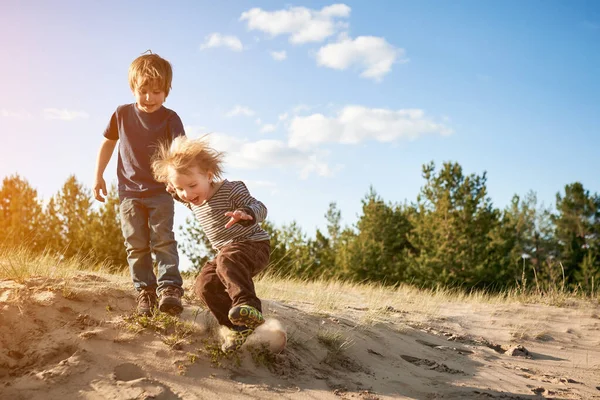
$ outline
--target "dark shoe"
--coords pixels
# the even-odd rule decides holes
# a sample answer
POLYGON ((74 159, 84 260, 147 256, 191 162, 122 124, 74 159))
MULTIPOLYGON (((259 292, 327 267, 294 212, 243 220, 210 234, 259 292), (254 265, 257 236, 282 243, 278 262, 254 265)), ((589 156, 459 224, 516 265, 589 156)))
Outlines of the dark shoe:
POLYGON ((182 293, 181 289, 175 287, 169 286, 161 291, 159 294, 159 311, 167 313, 173 315, 179 315, 183 310, 182 302, 181 301, 182 293))
POLYGON ((240 326, 246 326, 252 329, 254 329, 265 322, 262 313, 257 309, 251 306, 247 305, 234 306, 229 312, 228 315, 229 320, 235 325, 240 326))
POLYGON ((221 347, 221 349, 225 354, 230 354, 240 349, 247 339, 249 335, 255 331, 253 329, 243 326, 237 326, 232 329, 230 328, 221 347))
POLYGON ((157 305, 157 296, 155 290, 140 290, 137 299, 137 313, 141 315, 150 316, 152 315, 157 305))

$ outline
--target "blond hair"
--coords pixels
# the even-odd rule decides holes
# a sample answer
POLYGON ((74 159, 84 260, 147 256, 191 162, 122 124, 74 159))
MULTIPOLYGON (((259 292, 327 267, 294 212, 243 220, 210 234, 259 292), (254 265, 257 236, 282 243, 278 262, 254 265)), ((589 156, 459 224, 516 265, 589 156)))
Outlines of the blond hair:
POLYGON ((160 88, 167 97, 171 89, 172 77, 172 67, 170 63, 156 54, 144 54, 136 58, 131 64, 129 68, 128 78, 131 90, 135 90, 140 87, 147 85, 160 88))
POLYGON ((223 172, 222 166, 223 160, 225 154, 210 147, 206 135, 197 139, 189 139, 185 136, 180 136, 174 139, 170 145, 167 143, 161 143, 158 148, 152 159, 152 169, 154 177, 157 181, 166 183, 169 179, 169 175, 173 172, 180 174, 189 174, 192 168, 197 167, 202 174, 211 175, 213 180, 215 179, 220 180, 223 172))

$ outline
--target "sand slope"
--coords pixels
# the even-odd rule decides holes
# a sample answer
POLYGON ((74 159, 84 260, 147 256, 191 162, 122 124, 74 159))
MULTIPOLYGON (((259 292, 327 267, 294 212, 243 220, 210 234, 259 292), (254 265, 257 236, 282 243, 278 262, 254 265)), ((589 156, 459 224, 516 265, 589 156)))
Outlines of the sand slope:
POLYGON ((255 357, 246 347, 239 358, 210 360, 216 354, 211 351, 218 336, 213 318, 192 299, 186 298, 186 309, 180 319, 192 323, 195 331, 179 343, 165 342, 166 333, 147 329, 137 333, 128 330, 126 320, 135 303, 133 292, 126 278, 82 273, 67 286, 63 282, 46 279, 31 279, 24 284, 0 280, 0 399, 380 399, 403 398, 426 399, 600 399, 600 306, 581 305, 562 308, 538 305, 447 304, 441 307, 434 318, 415 311, 404 312, 401 304, 390 304, 381 311, 379 320, 369 324, 357 323, 367 310, 361 303, 349 304, 334 315, 319 312, 312 303, 264 301, 265 315, 280 322, 288 333, 288 347, 282 354, 274 355, 255 350, 255 357))

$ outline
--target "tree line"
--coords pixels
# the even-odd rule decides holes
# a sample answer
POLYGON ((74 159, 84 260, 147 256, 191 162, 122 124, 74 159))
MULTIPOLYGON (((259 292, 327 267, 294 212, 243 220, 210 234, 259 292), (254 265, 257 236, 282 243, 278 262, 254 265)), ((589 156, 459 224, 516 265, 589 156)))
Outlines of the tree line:
POLYGON ((127 267, 126 254, 120 227, 119 212, 119 202, 116 189, 112 187, 105 201, 98 210, 93 207, 94 200, 89 189, 85 188, 74 176, 69 176, 62 188, 45 203, 39 198, 36 190, 22 177, 15 175, 4 178, 0 190, 0 248, 8 249, 25 248, 35 253, 49 253, 62 258, 69 258, 77 256, 88 258, 91 262, 103 262, 111 270, 116 271, 127 267))
MULTIPOLYGON (((523 196, 514 195, 509 205, 502 210, 494 206, 488 194, 486 173, 466 175, 458 162, 446 162, 438 169, 433 162, 423 165, 422 174, 425 182, 415 201, 399 203, 384 201, 372 187, 362 200, 362 212, 353 226, 341 227, 341 213, 333 201, 326 213, 326 231, 317 230, 311 237, 294 222, 277 227, 267 220, 263 225, 272 237, 271 273, 303 279, 338 279, 389 284, 407 283, 427 287, 439 285, 495 291, 530 285, 541 291, 557 288, 596 293, 600 277, 600 196, 591 193, 579 182, 568 184, 556 196, 554 207, 541 205, 532 191, 523 196)), ((4 178, 0 194, 0 246, 26 245, 34 251, 52 251, 68 257, 77 254, 90 254, 97 259, 109 261, 113 269, 126 268, 125 252, 119 226, 118 199, 113 187, 106 201, 99 209, 92 208, 92 194, 71 175, 59 192, 44 205, 27 182, 18 176, 4 178)), ((190 217, 180 229, 184 238, 179 248, 198 270, 214 254, 196 221, 190 217)))

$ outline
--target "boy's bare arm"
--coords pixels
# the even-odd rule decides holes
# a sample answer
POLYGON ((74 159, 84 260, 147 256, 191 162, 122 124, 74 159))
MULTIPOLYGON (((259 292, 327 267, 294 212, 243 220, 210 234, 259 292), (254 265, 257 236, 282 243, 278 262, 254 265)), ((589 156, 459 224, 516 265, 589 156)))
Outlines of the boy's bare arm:
POLYGON ((96 174, 94 188, 94 197, 99 201, 104 202, 105 200, 104 196, 108 195, 107 194, 106 184, 103 177, 103 174, 110 160, 115 147, 118 141, 105 138, 100 147, 97 159, 96 168, 96 174))

